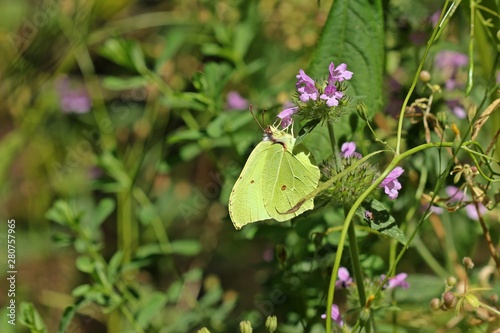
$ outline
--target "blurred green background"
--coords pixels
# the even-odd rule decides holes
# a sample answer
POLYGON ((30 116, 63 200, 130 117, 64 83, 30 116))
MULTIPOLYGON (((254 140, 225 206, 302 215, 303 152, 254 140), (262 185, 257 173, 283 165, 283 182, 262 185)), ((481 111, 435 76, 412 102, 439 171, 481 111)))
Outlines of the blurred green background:
MULTIPOLYGON (((249 103, 259 112, 266 109, 264 124, 272 123, 295 89, 295 76, 300 68, 314 68, 313 56, 333 1, 241 1, 69 0, 49 1, 0 1, 0 215, 3 221, 16 219, 17 326, 6 324, 6 295, 0 295, 1 332, 24 332, 20 320, 36 332, 36 311, 20 302, 31 302, 50 331, 121 332, 143 330, 149 332, 195 332, 205 325, 213 332, 235 331, 240 320, 250 319, 262 332, 267 315, 277 315, 283 332, 321 332, 326 291, 339 233, 322 234, 329 227, 340 227, 343 213, 330 207, 301 224, 258 223, 236 232, 226 212, 229 193, 249 153, 261 137, 261 131, 248 111, 249 103)), ((487 265, 489 257, 479 226, 460 211, 454 215, 433 215, 418 239, 418 246, 409 250, 400 266, 418 292, 397 293, 402 305, 401 332, 434 332, 453 316, 453 312, 434 316, 427 309, 427 302, 441 294, 443 277, 428 261, 427 252, 435 257, 449 275, 466 274, 457 265, 463 256, 471 256, 479 267, 487 265), (455 243, 443 246, 443 226, 455 243)), ((384 1, 381 46, 379 73, 373 75, 379 82, 368 95, 377 102, 367 105, 378 136, 394 145, 397 115, 433 27, 431 18, 444 4, 433 1, 384 1)), ((419 186, 428 192, 439 177, 439 156, 426 152, 408 163, 403 193, 391 210, 395 217, 412 225, 420 215, 420 200, 412 192, 419 186), (408 221, 407 206, 417 207, 408 221), (427 180, 420 179, 423 168, 428 172, 427 180)), ((486 29, 477 35, 477 87, 468 98, 477 103, 496 80, 498 55, 486 29)), ((386 272, 389 240, 361 232, 363 265, 369 277, 386 272)), ((441 50, 467 51, 467 6, 461 6, 426 64, 432 69, 434 56, 441 50)), ((353 133, 340 131, 342 141, 355 140, 363 153, 382 147, 362 125, 353 133)), ((455 119, 446 100, 464 99, 463 92, 446 92, 435 103, 436 113, 448 114, 464 133, 470 124, 455 119)), ((405 130, 409 135, 403 146, 411 147, 424 139, 424 126, 406 123, 405 130)), ((480 139, 486 148, 498 127, 498 117, 491 117, 480 139)), ((323 134, 317 134, 310 148, 320 160, 329 142, 323 134)), ((500 230, 497 210, 486 213, 492 229, 493 242, 497 244, 500 230)), ((6 223, 2 223, 0 245, 6 248, 6 223)), ((8 285, 2 269, 0 283, 2 294, 8 285)), ((353 61, 348 50, 336 63, 353 61)), ((467 74, 464 68, 456 76, 465 83, 467 74)), ((346 44, 332 42, 331 49, 343 49, 346 44)), ((416 96, 424 96, 423 85, 417 88, 416 96)), ((485 7, 496 8, 493 1, 485 1, 485 7)), ((457 333, 470 323, 454 326, 457 333)))

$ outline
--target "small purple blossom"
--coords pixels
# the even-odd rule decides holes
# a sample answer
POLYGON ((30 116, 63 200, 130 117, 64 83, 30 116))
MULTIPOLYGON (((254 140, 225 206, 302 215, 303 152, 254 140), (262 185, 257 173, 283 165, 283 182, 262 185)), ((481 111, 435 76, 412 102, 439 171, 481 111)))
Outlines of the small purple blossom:
POLYGON ((314 80, 309 77, 301 68, 298 75, 296 76, 297 80, 296 86, 298 91, 300 95, 300 100, 307 103, 310 99, 317 100, 319 94, 315 84, 314 80))
MULTIPOLYGON (((409 285, 407 281, 405 281, 408 275, 405 273, 401 273, 391 278, 389 278, 387 283, 384 287, 387 289, 392 289, 398 287, 405 289, 409 288, 409 285)), ((385 275, 381 275, 381 280, 385 280, 385 275)))
MULTIPOLYGON (((343 325, 343 320, 342 320, 338 306, 334 304, 332 304, 331 313, 331 317, 341 328, 343 325)), ((322 314, 321 317, 322 319, 326 319, 326 314, 322 314)))
POLYGON ((430 17, 430 21, 433 27, 435 27, 439 22, 439 20, 441 13, 440 11, 435 11, 430 17))
POLYGON ((244 98, 236 91, 231 91, 227 94, 226 99, 226 105, 227 109, 234 110, 244 110, 248 108, 249 106, 249 101, 244 98))
POLYGON ((338 279, 335 284, 336 287, 339 288, 346 288, 352 284, 353 284, 353 280, 350 276, 349 271, 344 267, 340 267, 338 271, 338 279))
MULTIPOLYGON (((448 186, 444 189, 449 198, 448 201, 452 203, 470 200, 468 196, 462 191, 458 188, 454 186, 448 186)), ((475 205, 476 204, 471 203, 467 205, 466 204, 465 209, 466 213, 469 218, 475 220, 479 220, 478 210, 475 205)), ((487 210, 485 206, 481 202, 478 205, 480 215, 483 215, 487 210)))
POLYGON ((465 66, 468 64, 468 56, 462 53, 454 51, 449 50, 445 50, 440 52, 436 56, 435 61, 435 65, 441 69, 451 68, 455 68, 465 66))
POLYGON ((444 209, 442 207, 431 205, 429 209, 430 212, 435 214, 440 215, 444 212, 444 209))
POLYGON ((353 72, 347 70, 347 65, 344 63, 338 65, 336 69, 333 62, 331 62, 329 66, 329 75, 328 82, 329 86, 333 86, 335 82, 339 81, 340 82, 344 80, 349 80, 352 78, 353 72))
POLYGON ((435 65, 441 70, 443 78, 446 78, 446 82, 445 85, 446 89, 451 90, 455 88, 460 84, 456 81, 457 77, 458 68, 462 67, 467 65, 469 60, 467 55, 462 53, 449 50, 445 50, 437 54, 435 60, 435 65))
POLYGON ((320 99, 325 100, 327 105, 331 107, 333 106, 337 106, 339 103, 339 99, 343 97, 343 93, 337 90, 336 86, 332 85, 330 85, 325 88, 324 92, 320 97, 320 99))
POLYGON ((342 144, 341 149, 341 153, 342 157, 348 158, 353 157, 358 158, 358 159, 362 157, 363 156, 359 153, 354 150, 356 150, 356 146, 355 142, 346 142, 342 144))
POLYGON ((465 110, 463 106, 457 99, 452 99, 454 100, 450 100, 446 101, 446 103, 451 110, 455 115, 457 118, 462 119, 466 118, 467 116, 466 110, 465 110))
POLYGON ((461 201, 465 199, 465 195, 458 187, 452 186, 447 186, 445 189, 445 191, 447 195, 449 198, 449 202, 456 202, 461 201))
POLYGON ((485 214, 487 210, 485 206, 481 203, 478 204, 478 209, 475 208, 477 207, 473 204, 470 204, 465 207, 465 209, 466 213, 469 218, 477 221, 478 219, 479 221, 479 214, 483 215, 485 214), (478 211, 479 209, 479 213, 478 215, 478 211))
POLYGON ((70 83, 70 79, 66 77, 61 79, 56 82, 56 86, 59 92, 59 102, 61 109, 64 113, 76 113, 80 114, 89 112, 91 108, 91 101, 87 91, 84 86, 78 87, 72 87, 70 83))
POLYGON ((292 115, 296 113, 298 111, 298 107, 291 107, 281 111, 277 116, 277 117, 281 119, 281 126, 282 128, 286 128, 293 122, 292 115))
POLYGON ((399 192, 398 192, 402 187, 401 183, 396 179, 400 176, 401 176, 404 171, 405 170, 401 167, 395 167, 389 174, 381 183, 378 187, 384 187, 385 192, 389 197, 391 200, 395 200, 398 196, 399 192))

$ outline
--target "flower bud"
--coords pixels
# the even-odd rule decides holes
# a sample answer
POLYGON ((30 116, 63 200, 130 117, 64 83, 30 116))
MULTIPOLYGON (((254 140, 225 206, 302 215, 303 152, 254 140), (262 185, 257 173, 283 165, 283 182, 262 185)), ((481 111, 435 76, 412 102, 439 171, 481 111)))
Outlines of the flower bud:
POLYGON ((368 119, 366 109, 366 107, 364 103, 358 103, 356 107, 356 110, 359 117, 365 121, 369 120, 368 119))
POLYGON ((446 309, 450 309, 453 308, 456 302, 456 298, 454 294, 450 291, 448 291, 444 293, 442 297, 443 301, 443 305, 446 309))
POLYGON ((277 328, 277 317, 275 316, 268 316, 266 320, 265 327, 266 325, 267 330, 271 333, 275 332, 277 328))
POLYGON ((432 299, 429 305, 432 310, 436 311, 440 309, 441 303, 439 299, 437 298, 433 298, 435 299, 432 299))
POLYGON ((422 70, 419 75, 420 80, 424 82, 425 83, 429 82, 431 78, 431 74, 427 71, 426 70, 422 70))
POLYGON ((242 333, 252 333, 252 327, 250 321, 241 321, 239 325, 240 331, 242 333))
POLYGON ((449 287, 452 287, 456 285, 457 281, 457 279, 455 277, 451 276, 447 278, 446 283, 449 287))
MULTIPOLYGON (((320 196, 328 200, 336 205, 344 206, 346 205, 350 206, 358 199, 361 194, 367 190, 378 176, 380 174, 377 168, 366 161, 357 166, 357 168, 345 174, 341 177, 326 190, 321 193, 320 196)), ((321 176, 321 181, 325 182, 336 176, 339 172, 337 170, 336 163, 332 160, 327 160, 320 166, 321 176)), ((347 157, 348 158, 343 157, 341 160, 342 165, 341 167, 342 171, 358 161, 357 156, 347 157)), ((375 191, 370 194, 368 199, 376 197, 376 193, 375 191)))
POLYGON ((365 307, 363 307, 360 312, 359 314, 359 318, 361 322, 365 323, 369 321, 370 317, 370 309, 365 307))
POLYGON ((464 257, 462 262, 466 267, 468 269, 472 269, 474 266, 474 264, 471 258, 467 257, 464 257))

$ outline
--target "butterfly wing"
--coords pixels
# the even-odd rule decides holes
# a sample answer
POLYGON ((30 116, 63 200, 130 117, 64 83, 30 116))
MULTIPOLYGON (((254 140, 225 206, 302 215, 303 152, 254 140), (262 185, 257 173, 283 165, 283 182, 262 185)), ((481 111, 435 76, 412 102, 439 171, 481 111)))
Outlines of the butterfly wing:
POLYGON ((274 144, 270 141, 261 141, 250 155, 244 167, 231 192, 229 200, 229 215, 236 229, 239 229, 246 224, 272 218, 267 212, 264 205, 262 186, 263 184, 263 174, 266 167, 266 159, 269 149, 274 144))
POLYGON ((301 214, 306 211, 314 208, 314 198, 307 200, 297 211, 287 214, 281 214, 291 209, 298 202, 315 189, 318 185, 320 175, 318 167, 312 164, 307 154, 304 151, 294 155, 281 144, 278 143, 271 146, 267 154, 266 169, 264 172, 263 188, 264 204, 269 215, 277 221, 285 221, 301 214))

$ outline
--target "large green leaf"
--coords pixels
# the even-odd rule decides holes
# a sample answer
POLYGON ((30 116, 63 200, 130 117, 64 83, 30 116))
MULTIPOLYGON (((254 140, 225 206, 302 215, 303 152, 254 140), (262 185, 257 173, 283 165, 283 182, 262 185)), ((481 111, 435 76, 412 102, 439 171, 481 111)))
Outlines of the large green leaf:
MULTIPOLYGON (((384 27, 381 0, 362 0, 358 1, 340 0, 335 0, 330 11, 311 61, 307 74, 316 79, 326 78, 328 74, 328 65, 333 61, 336 66, 346 62, 349 70, 354 73, 352 78, 349 82, 349 88, 346 94, 354 98, 351 103, 364 102, 369 120, 379 111, 382 104, 382 95, 384 64, 384 27)), ((315 130, 303 140, 303 144, 308 147, 314 155, 317 161, 325 159, 332 154, 327 126, 318 126, 315 130), (318 138, 328 139, 322 144, 318 144, 318 138)), ((362 130, 363 121, 350 121, 351 117, 359 117, 354 113, 342 117, 334 126, 336 138, 346 137, 350 139, 352 134, 362 130)))
MULTIPOLYGON (((327 21, 322 31, 319 42, 313 55, 308 73, 312 77, 318 78, 327 77, 329 64, 332 60, 336 66, 344 62, 354 74, 349 83, 350 87, 348 94, 355 96, 365 96, 362 100, 365 104, 370 118, 379 110, 382 102, 382 84, 384 65, 384 26, 382 6, 380 0, 361 0, 357 1, 341 0, 335 0, 329 13, 327 21)), ((347 125, 347 116, 341 122, 347 125)), ((340 128, 350 128, 347 126, 336 126, 340 128)))

